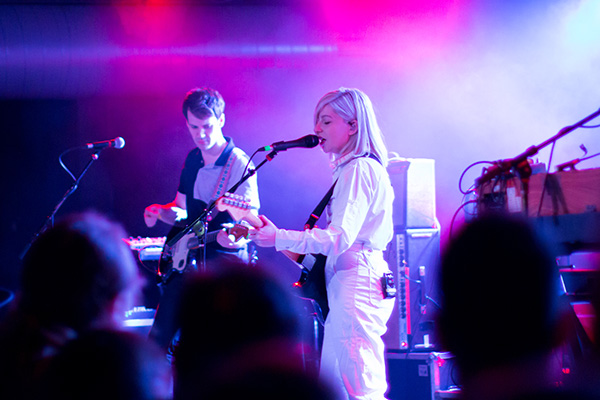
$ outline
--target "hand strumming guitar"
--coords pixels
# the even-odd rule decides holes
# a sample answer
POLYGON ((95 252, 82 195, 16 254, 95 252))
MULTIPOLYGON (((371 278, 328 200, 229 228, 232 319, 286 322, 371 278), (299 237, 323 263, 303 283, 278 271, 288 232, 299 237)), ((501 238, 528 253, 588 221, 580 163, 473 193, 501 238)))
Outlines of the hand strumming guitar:
POLYGON ((144 211, 144 218, 145 224, 149 227, 153 227, 156 223, 159 220, 170 225, 176 225, 187 218, 186 201, 186 197, 184 194, 177 192, 175 199, 171 202, 166 204, 153 204, 146 207, 144 211))
POLYGON ((179 207, 167 205, 154 204, 145 208, 144 213, 144 221, 148 227, 153 227, 156 223, 158 219, 170 225, 176 225, 178 221, 184 220, 187 216, 187 212, 179 207))

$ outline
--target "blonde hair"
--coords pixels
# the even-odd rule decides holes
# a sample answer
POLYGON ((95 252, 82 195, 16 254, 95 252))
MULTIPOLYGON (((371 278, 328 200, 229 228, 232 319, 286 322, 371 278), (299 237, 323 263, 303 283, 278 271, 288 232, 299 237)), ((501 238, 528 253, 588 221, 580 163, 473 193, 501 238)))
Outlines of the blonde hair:
POLYGON ((344 149, 343 153, 351 153, 360 156, 372 154, 379 159, 385 168, 388 162, 387 148, 385 144, 383 135, 377 122, 373 106, 371 101, 367 95, 359 89, 346 88, 342 88, 332 91, 324 95, 319 101, 315 109, 314 116, 314 120, 315 126, 323 108, 329 104, 333 109, 344 121, 349 123, 356 119, 357 127, 357 133, 351 136, 350 140, 344 149))

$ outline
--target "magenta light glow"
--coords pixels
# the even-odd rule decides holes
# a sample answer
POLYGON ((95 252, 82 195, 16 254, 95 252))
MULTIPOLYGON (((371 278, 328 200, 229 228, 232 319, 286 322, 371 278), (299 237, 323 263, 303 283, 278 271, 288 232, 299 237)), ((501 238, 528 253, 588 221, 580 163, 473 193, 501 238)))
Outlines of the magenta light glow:
POLYGON ((416 0, 393 1, 389 0, 361 1, 349 1, 336 0, 321 2, 321 9, 328 28, 337 39, 337 45, 344 56, 363 57, 365 62, 383 63, 398 68, 416 68, 427 62, 443 56, 453 45, 465 35, 470 24, 471 13, 470 0, 445 1, 441 0, 424 2, 416 0))

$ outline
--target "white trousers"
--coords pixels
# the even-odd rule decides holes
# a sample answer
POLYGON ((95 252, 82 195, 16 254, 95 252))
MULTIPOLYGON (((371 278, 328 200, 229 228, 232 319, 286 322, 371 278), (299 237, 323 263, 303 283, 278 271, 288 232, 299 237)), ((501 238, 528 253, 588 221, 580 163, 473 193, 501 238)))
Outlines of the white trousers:
POLYGON ((383 340, 380 338, 386 331, 386 325, 394 307, 394 299, 384 299, 381 278, 389 269, 383 257, 382 251, 366 249, 361 244, 355 244, 346 252, 336 258, 328 259, 326 267, 327 288, 330 311, 325 323, 321 362, 321 378, 330 382, 339 390, 342 398, 378 400, 384 399, 388 387, 387 382, 383 340))

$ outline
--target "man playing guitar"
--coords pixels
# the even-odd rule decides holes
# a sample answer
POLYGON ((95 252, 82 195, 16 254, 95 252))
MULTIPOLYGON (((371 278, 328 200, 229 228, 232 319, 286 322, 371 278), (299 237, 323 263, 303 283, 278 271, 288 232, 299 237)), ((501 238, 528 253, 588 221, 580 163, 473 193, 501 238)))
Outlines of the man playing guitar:
MULTIPOLYGON (((231 138, 225 137, 222 130, 225 120, 223 97, 216 90, 208 88, 196 88, 187 93, 182 108, 188 130, 196 146, 187 156, 181 173, 179 186, 173 202, 165 204, 152 204, 144 209, 144 219, 147 226, 152 227, 159 220, 175 227, 167 236, 167 243, 184 227, 196 220, 215 199, 222 195, 242 177, 249 159, 243 151, 235 146, 231 138)), ((235 222, 227 212, 217 213, 215 209, 208 217, 208 231, 219 231, 214 242, 204 244, 203 251, 198 251, 197 264, 209 269, 215 259, 233 257, 248 262, 247 240, 243 239, 235 240, 222 228, 224 224, 235 222)), ((161 299, 150 334, 162 347, 167 347, 176 331, 172 321, 181 284, 181 273, 170 274, 161 259, 161 275, 169 274, 169 283, 162 285, 161 299)), ((252 200, 253 207, 259 208, 259 198, 256 176, 251 176, 235 192, 252 200)), ((184 266, 173 265, 180 272, 189 267, 184 258, 184 266)), ((187 242, 194 233, 182 237, 179 242, 187 242)), ((181 243, 185 251, 186 243, 181 243)))

